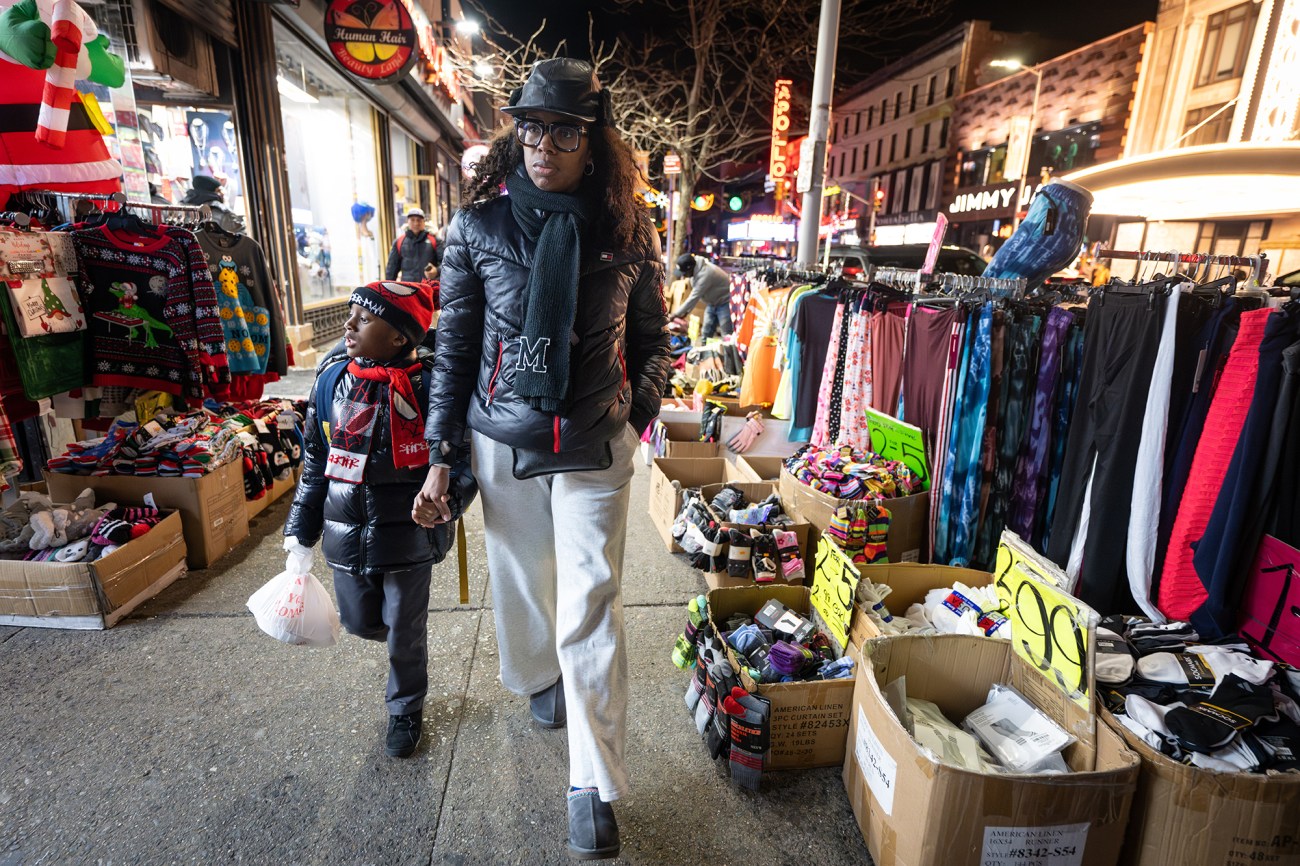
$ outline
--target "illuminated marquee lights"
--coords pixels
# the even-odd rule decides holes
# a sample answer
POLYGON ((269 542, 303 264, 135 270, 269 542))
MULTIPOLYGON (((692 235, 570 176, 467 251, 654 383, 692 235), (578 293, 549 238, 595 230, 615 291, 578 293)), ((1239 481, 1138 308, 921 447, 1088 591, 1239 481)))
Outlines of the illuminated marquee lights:
POLYGON ((782 184, 788 177, 787 135, 790 125, 790 88, 793 81, 785 79, 778 79, 775 84, 773 117, 771 139, 769 174, 773 182, 782 184))

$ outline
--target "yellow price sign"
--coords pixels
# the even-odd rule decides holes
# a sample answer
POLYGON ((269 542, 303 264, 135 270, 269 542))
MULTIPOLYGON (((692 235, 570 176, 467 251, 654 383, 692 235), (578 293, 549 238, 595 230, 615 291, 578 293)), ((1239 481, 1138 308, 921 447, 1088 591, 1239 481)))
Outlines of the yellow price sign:
POLYGON ((841 651, 847 647, 848 633, 851 621, 856 590, 860 577, 858 570, 840 548, 823 535, 819 540, 816 555, 811 603, 829 630, 829 635, 837 644, 841 651))
POLYGON ((1096 614, 1080 601, 1046 580, 1043 576, 1059 569, 1034 554, 1027 555, 1021 550, 1009 550, 1005 535, 998 553, 999 569, 996 574, 995 585, 1010 620, 1012 649, 1069 699, 1085 710, 1091 709, 1093 687, 1090 678, 1090 662, 1095 631, 1096 614))
POLYGON ((869 408, 865 410, 870 437, 871 451, 887 459, 901 462, 908 466, 922 481, 921 491, 930 490, 930 476, 922 430, 918 427, 905 423, 884 413, 869 408))
POLYGON ((1065 573, 1056 565, 1043 557, 1015 533, 1009 530, 1004 530, 997 550, 993 574, 999 579, 1011 570, 1013 566, 1019 566, 1043 582, 1062 589, 1068 588, 1069 580, 1065 573))

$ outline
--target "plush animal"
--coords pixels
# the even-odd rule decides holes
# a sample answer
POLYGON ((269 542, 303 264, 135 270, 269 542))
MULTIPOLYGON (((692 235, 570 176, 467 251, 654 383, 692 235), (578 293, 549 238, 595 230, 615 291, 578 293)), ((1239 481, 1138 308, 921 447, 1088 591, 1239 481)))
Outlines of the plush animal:
POLYGON ((0 514, 0 553, 21 553, 30 549, 29 544, 36 531, 32 524, 32 516, 51 510, 51 501, 47 495, 31 492, 24 492, 0 514))
POLYGON ((95 497, 93 489, 86 487, 68 507, 71 512, 67 527, 67 537, 69 542, 89 537, 92 531, 104 514, 116 507, 115 503, 106 503, 100 506, 95 507, 95 497))

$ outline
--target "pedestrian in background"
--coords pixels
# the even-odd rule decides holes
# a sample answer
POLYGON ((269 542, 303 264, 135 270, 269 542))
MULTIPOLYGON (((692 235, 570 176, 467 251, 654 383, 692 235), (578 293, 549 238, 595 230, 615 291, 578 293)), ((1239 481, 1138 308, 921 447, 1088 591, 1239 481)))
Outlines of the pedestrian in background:
POLYGON ((441 313, 427 430, 433 464, 413 510, 418 522, 435 526, 450 518, 444 500, 449 467, 437 463, 468 426, 472 431, 472 460, 481 491, 502 684, 529 700, 532 717, 543 727, 569 726, 568 852, 581 860, 616 857, 621 847, 611 803, 628 793, 625 752, 628 681, 621 585, 633 462, 640 435, 657 414, 670 363, 658 239, 636 196, 638 173, 633 153, 614 127, 608 96, 588 63, 570 59, 540 61, 503 110, 515 123, 496 137, 448 233, 441 273, 441 313))
POLYGON ((723 336, 731 335, 733 329, 730 312, 730 277, 724 270, 700 256, 685 254, 677 258, 677 265, 682 276, 691 279, 691 291, 686 300, 672 315, 672 319, 685 319, 700 301, 705 304, 705 313, 700 337, 705 340, 717 333, 723 336))
POLYGON ((394 242, 386 265, 385 278, 389 280, 400 280, 406 282, 421 282, 425 277, 425 267, 430 264, 438 265, 441 261, 441 248, 435 235, 428 231, 424 211, 416 206, 408 210, 406 216, 407 225, 394 242))

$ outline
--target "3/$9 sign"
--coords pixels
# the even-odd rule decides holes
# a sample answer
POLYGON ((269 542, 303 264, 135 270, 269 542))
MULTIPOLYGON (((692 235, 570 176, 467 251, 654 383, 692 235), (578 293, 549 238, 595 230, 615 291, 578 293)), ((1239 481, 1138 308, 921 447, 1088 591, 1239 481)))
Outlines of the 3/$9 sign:
POLYGON ((1013 650, 1077 705, 1090 712, 1093 698, 1091 672, 1097 614, 1082 602, 1067 593, 1063 588, 1068 581, 1063 572, 1038 554, 1013 532, 1004 530, 997 553, 994 575, 995 585, 1010 623, 1013 650))
POLYGON ((367 81, 384 81, 404 74, 416 59, 418 48, 418 36, 412 17, 403 0, 331 0, 325 12, 325 37, 333 57, 350 73, 367 81))

